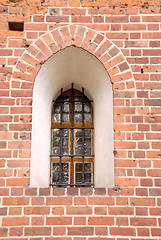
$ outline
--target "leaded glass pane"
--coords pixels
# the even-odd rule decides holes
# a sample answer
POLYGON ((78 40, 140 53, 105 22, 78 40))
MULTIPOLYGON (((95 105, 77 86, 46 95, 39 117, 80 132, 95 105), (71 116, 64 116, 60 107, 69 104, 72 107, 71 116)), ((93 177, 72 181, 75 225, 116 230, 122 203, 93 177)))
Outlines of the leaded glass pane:
POLYGON ((86 102, 84 104, 84 122, 87 123, 91 123, 91 104, 86 102))
POLYGON ((53 129, 52 132, 53 135, 52 148, 53 151, 52 152, 53 155, 69 155, 69 130, 67 129, 53 129))
POLYGON ((76 129, 74 130, 75 134, 75 154, 78 155, 85 155, 83 156, 91 155, 91 149, 92 151, 91 146, 92 141, 91 134, 91 130, 89 129, 76 129), (83 130, 84 132, 84 145, 83 142, 83 130))
POLYGON ((62 183, 68 183, 69 181, 69 163, 52 163, 52 182, 55 183, 61 182, 62 183), (61 180, 60 177, 60 166, 61 168, 61 180))
POLYGON ((92 164, 90 163, 86 163, 85 161, 84 166, 84 174, 83 171, 83 164, 81 163, 75 163, 75 182, 76 184, 81 183, 83 183, 83 175, 84 177, 84 183, 91 183, 92 181, 92 164))
MULTIPOLYGON (((53 122, 58 123, 62 122, 60 121, 65 122, 69 122, 69 102, 59 102, 61 103, 55 102, 54 105, 54 111, 53 118, 53 122)), ((63 101, 67 100, 65 101, 70 100, 68 99, 70 98, 65 96, 63 100, 61 100, 61 101, 65 100, 63 101)), ((60 99, 61 98, 58 98, 58 102, 60 99)))

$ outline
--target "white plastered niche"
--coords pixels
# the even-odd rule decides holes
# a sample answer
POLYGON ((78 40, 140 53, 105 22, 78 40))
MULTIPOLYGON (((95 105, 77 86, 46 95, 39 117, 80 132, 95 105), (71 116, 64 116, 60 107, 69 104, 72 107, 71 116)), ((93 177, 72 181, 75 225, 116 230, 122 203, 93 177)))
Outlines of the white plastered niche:
POLYGON ((108 74, 104 67, 98 59, 83 49, 72 46, 64 49, 55 54, 43 65, 36 78, 33 93, 32 137, 31 156, 31 168, 30 185, 33 187, 48 187, 50 183, 50 155, 51 133, 51 124, 52 102, 60 93, 62 87, 64 91, 71 88, 71 83, 74 83, 74 88, 80 90, 84 87, 85 93, 89 98, 93 100, 94 120, 94 149, 95 155, 94 162, 95 160, 94 179, 95 187, 110 187, 114 186, 114 170, 113 147, 113 99, 112 86, 108 74))

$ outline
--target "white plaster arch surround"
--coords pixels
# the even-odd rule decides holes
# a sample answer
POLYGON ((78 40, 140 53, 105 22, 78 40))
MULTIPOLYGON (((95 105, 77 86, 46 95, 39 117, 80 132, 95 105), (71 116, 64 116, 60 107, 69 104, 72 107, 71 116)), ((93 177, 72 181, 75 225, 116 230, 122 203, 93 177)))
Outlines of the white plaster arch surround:
POLYGON ((55 54, 45 62, 38 74, 35 81, 33 93, 33 116, 32 135, 31 158, 31 178, 30 185, 33 187, 48 187, 50 182, 50 155, 51 133, 51 124, 52 102, 60 93, 60 89, 66 90, 71 88, 71 83, 74 83, 74 88, 81 90, 82 86, 85 90, 85 93, 89 98, 93 100, 94 120, 94 140, 95 162, 94 179, 95 183, 95 187, 114 187, 114 170, 113 147, 113 98, 112 85, 107 72, 101 62, 94 56, 83 49, 72 46, 64 49, 55 54))

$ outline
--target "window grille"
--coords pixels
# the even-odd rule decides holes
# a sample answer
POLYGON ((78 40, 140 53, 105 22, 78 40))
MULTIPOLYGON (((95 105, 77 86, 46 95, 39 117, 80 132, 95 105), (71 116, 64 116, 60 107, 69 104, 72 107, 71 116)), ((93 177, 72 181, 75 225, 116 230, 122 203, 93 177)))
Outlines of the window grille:
POLYGON ((89 187, 94 185, 94 150, 93 146, 94 136, 93 117, 92 100, 90 100, 85 96, 83 87, 81 92, 73 88, 73 84, 70 90, 63 92, 63 89, 61 89, 61 94, 57 99, 53 101, 53 108, 51 133, 52 137, 51 144, 51 156, 50 154, 51 162, 51 186, 64 187, 70 186, 81 187, 89 187))

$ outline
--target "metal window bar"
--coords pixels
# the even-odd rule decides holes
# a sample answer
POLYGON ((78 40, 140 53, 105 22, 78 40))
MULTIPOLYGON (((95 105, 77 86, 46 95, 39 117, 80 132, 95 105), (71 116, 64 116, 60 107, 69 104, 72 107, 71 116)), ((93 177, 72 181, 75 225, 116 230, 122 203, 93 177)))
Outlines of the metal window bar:
POLYGON ((72 119, 72 123, 71 134, 71 184, 73 184, 73 179, 74 181, 73 176, 73 157, 74 153, 73 144, 73 130, 74 132, 73 124, 74 118, 73 120, 74 112, 74 92, 73 85, 74 85, 72 82, 72 117, 71 115, 72 119))
MULTIPOLYGON (((59 183, 62 183, 62 160, 61 162, 62 158, 62 147, 63 145, 62 140, 63 142, 62 137, 62 128, 60 128, 60 156, 59 171, 60 169, 59 174, 59 183)), ((63 101, 61 104, 61 112, 60 116, 61 114, 60 119, 60 127, 62 127, 63 113, 62 115, 63 101)), ((63 95, 62 97, 63 92, 63 88, 61 88, 61 96, 60 96, 62 101, 63 97, 62 99, 63 95)))
MULTIPOLYGON (((75 102, 73 103, 78 102, 89 102, 90 103, 94 101, 92 100, 85 99, 83 100, 53 100, 54 104, 56 102, 57 103, 59 103, 70 102, 68 103, 72 102, 70 103, 75 102)), ((81 97, 83 96, 78 96, 81 97)), ((76 96, 75 95, 75 97, 76 97, 76 96)))
POLYGON ((80 185, 83 186, 94 186, 94 184, 92 183, 85 183, 81 182, 83 183, 79 182, 79 184, 73 183, 75 184, 61 183, 62 184, 54 183, 48 185, 51 186, 59 186, 59 185, 67 187, 68 186, 74 186, 79 187, 80 185))
POLYGON ((60 154, 58 155, 51 154, 50 157, 59 157, 60 159, 59 164, 60 168, 59 177, 59 183, 51 183, 50 186, 65 186, 63 187, 72 186, 77 186, 75 187, 84 186, 94 186, 94 184, 92 183, 85 183, 84 180, 84 157, 89 157, 94 157, 94 155, 87 155, 85 156, 85 129, 94 129, 94 127, 84 127, 84 103, 87 102, 89 102, 90 103, 94 101, 92 100, 85 99, 84 90, 84 88, 82 88, 82 95, 74 95, 74 87, 73 89, 74 84, 72 82, 72 97, 71 95, 72 100, 63 100, 63 87, 61 90, 60 100, 55 100, 52 102, 56 103, 60 103, 61 107, 61 110, 60 127, 51 127, 51 129, 60 129, 60 154), (62 180, 62 171, 63 173, 62 164, 62 157, 70 157, 71 159, 71 183, 63 183, 62 180), (74 135, 73 133, 74 129, 82 129, 82 139, 83 155, 78 155, 74 154, 74 146, 73 139, 74 135), (82 182, 77 183, 73 183, 74 179, 73 166, 73 158, 76 157, 81 157, 82 159, 82 182), (63 145, 62 130, 65 129, 70 129, 71 131, 71 154, 65 155, 64 155, 62 151, 63 145), (64 102, 68 102, 71 103, 71 119, 72 127, 62 127, 63 117, 63 110, 64 102), (74 127, 74 123, 73 125, 74 119, 74 103, 77 102, 81 102, 82 104, 82 127, 74 127), (82 100, 76 100, 73 98, 78 97, 82 98, 82 100))
POLYGON ((82 133, 82 146, 83 150, 82 161, 82 181, 84 184, 84 159, 85 151, 85 147, 84 142, 85 144, 85 138, 84 140, 85 136, 84 121, 84 100, 83 102, 84 98, 84 88, 82 88, 82 100, 83 98, 82 103, 82 128, 83 126, 82 133))

